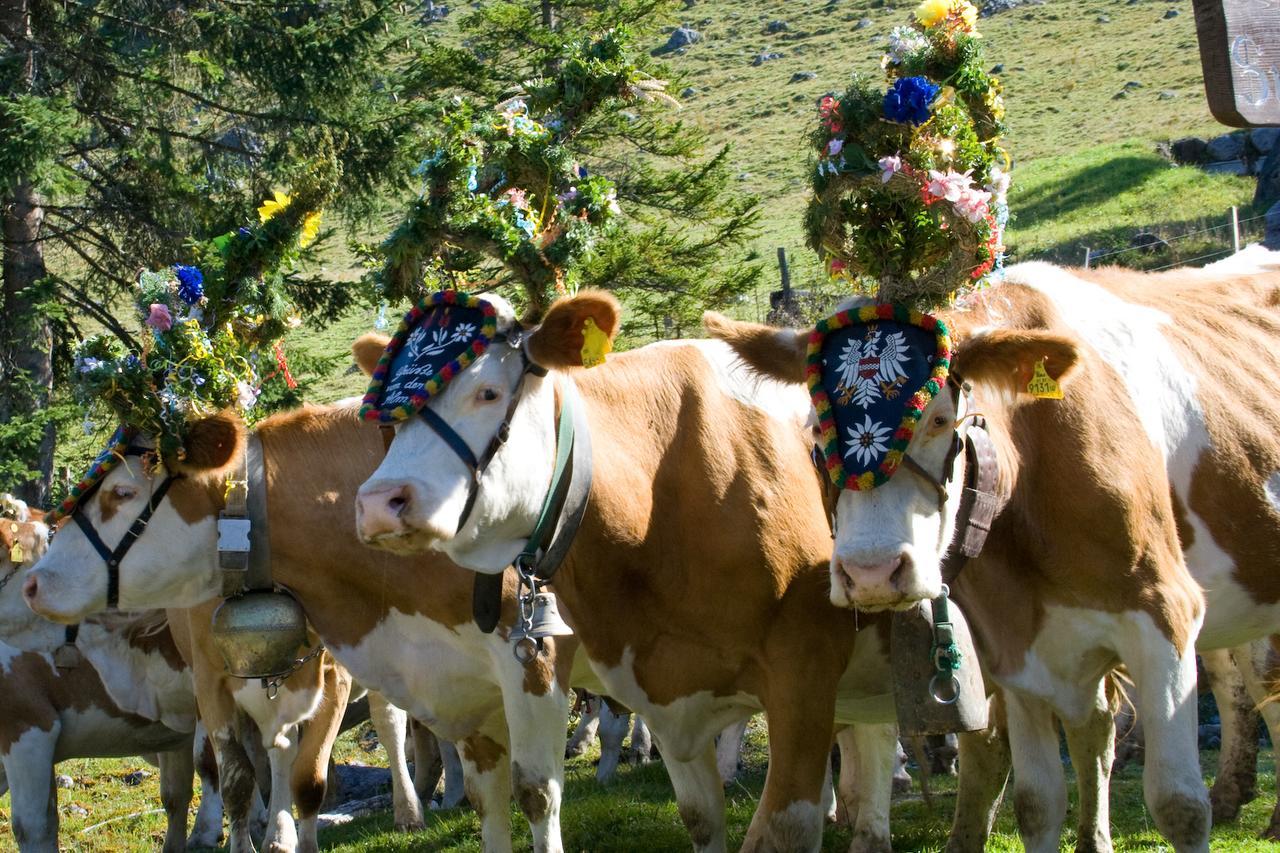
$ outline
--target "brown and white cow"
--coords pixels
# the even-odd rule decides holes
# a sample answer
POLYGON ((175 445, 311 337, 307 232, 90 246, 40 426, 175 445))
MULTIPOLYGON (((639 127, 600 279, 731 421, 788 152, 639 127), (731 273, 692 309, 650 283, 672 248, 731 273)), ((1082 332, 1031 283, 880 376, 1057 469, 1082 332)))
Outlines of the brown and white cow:
POLYGON ((67 641, 65 627, 35 616, 26 606, 20 593, 23 572, 44 552, 48 528, 37 522, 0 518, 0 763, 3 767, 0 791, 10 793, 10 818, 17 846, 20 851, 58 851, 58 816, 54 763, 70 758, 124 756, 158 752, 162 802, 169 820, 163 848, 168 853, 190 846, 216 846, 221 836, 221 809, 215 771, 201 763, 204 792, 192 835, 187 838, 188 808, 192 797, 193 733, 196 729, 195 704, 190 673, 175 647, 162 614, 116 614, 82 623, 74 640, 78 653, 63 659, 64 667, 56 666, 54 654, 67 641), (25 558, 16 566, 12 561, 15 544, 25 558))
MULTIPOLYGON (((1100 676, 1122 661, 1135 682, 1137 707, 1146 732, 1145 798, 1159 828, 1180 850, 1207 849, 1210 809, 1198 768, 1194 650, 1236 647, 1276 630, 1280 615, 1280 420, 1271 401, 1276 392, 1274 347, 1280 330, 1280 277, 1253 266, 1147 274, 1116 269, 1080 271, 1031 262, 1008 269, 1007 279, 941 316, 954 332, 954 369, 973 389, 966 401, 950 387, 930 404, 908 451, 927 470, 951 476, 946 511, 940 511, 933 486, 908 472, 867 493, 842 492, 837 502, 832 599, 847 606, 885 608, 936 595, 941 584, 939 543, 949 542, 964 474, 962 454, 951 473, 942 470, 954 423, 970 411, 986 415, 1000 458, 1000 512, 982 555, 965 567, 951 589, 971 620, 986 668, 1007 690, 1020 828, 1029 850, 1055 847, 1067 803, 1053 715, 1072 728, 1098 721, 1100 676), (1024 391, 1040 359, 1066 391, 1061 401, 1034 399, 1024 391)), ((764 375, 801 382, 807 334, 711 319, 710 328, 764 375)))
MULTIPOLYGON (((580 370, 586 319, 611 336, 619 327, 619 304, 607 294, 586 292, 552 305, 540 326, 520 336, 511 307, 497 298, 498 328, 511 342, 492 346, 429 404, 477 454, 496 435, 516 392, 521 395, 510 416, 508 438, 480 479, 474 506, 458 530, 473 475, 438 435, 417 418, 403 422, 379 468, 360 489, 357 516, 362 538, 390 552, 442 551, 460 565, 484 573, 501 573, 526 543, 551 478, 558 408, 571 383, 577 388, 591 433, 594 479, 584 521, 552 585, 604 692, 644 716, 661 748, 686 825, 698 850, 724 850, 724 800, 715 762, 714 737, 726 726, 763 708, 768 716, 771 767, 744 849, 817 849, 823 825, 822 786, 834 719, 879 723, 893 720, 885 649, 887 621, 834 608, 828 599, 829 532, 800 429, 809 404, 802 390, 751 378, 719 342, 679 341, 622 353, 590 372, 580 370), (545 377, 526 371, 526 359, 550 371, 545 377)), ((896 756, 894 725, 865 726, 858 752, 882 802, 859 810, 854 848, 887 847, 888 791, 896 756)))
MULTIPOLYGON (((294 592, 327 650, 363 685, 379 692, 446 740, 460 743, 468 799, 480 815, 486 851, 511 850, 509 803, 513 794, 531 825, 536 850, 561 851, 559 813, 568 700, 568 674, 576 644, 571 638, 554 646, 551 657, 525 665, 515 659, 505 635, 515 619, 514 583, 509 584, 498 633, 483 635, 472 621, 473 575, 438 556, 399 558, 370 551, 355 536, 354 503, 357 487, 375 468, 384 451, 378 431, 359 422, 351 405, 306 409, 265 419, 256 428, 265 461, 273 580, 294 592)), ((244 426, 237 420, 219 415, 203 423, 193 432, 193 456, 205 460, 205 470, 192 469, 172 487, 120 567, 120 605, 200 606, 220 593, 221 577, 216 557, 217 519, 224 502, 224 480, 244 453, 244 426)), ((76 527, 60 530, 25 589, 34 610, 66 622, 106 606, 106 567, 76 527)), ((129 495, 105 521, 101 496, 81 507, 108 543, 117 542, 158 481, 138 466, 121 465, 106 477, 98 495, 129 495)))

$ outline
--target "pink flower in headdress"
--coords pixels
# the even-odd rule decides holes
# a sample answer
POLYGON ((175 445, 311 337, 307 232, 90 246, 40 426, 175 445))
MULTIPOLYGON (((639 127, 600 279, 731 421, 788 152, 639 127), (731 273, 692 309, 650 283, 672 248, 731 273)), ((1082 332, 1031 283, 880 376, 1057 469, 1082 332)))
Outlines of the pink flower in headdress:
POLYGON ((152 303, 149 307, 149 314, 144 323, 157 331, 163 332, 169 330, 172 326, 172 316, 167 305, 160 303, 152 303))
POLYGON ((520 188, 513 187, 504 193, 505 199, 514 207, 518 209, 527 209, 528 205, 526 191, 520 188))
POLYGON ((881 177, 882 183, 886 183, 891 179, 894 174, 903 171, 903 165, 900 157, 895 155, 882 157, 878 160, 878 164, 881 170, 881 177))

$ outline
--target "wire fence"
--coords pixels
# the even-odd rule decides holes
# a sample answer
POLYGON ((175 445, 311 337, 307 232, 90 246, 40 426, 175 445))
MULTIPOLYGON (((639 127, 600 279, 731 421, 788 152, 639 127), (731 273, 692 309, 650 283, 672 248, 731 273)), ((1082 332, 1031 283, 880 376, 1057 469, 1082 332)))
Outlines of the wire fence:
POLYGON ((1261 236, 1265 231, 1265 214, 1243 219, 1239 218, 1238 209, 1233 207, 1228 212, 1223 223, 1168 236, 1160 235, 1156 230, 1140 231, 1134 239, 1146 236, 1151 239, 1123 247, 1101 251, 1090 248, 1084 249, 1084 267, 1090 267, 1105 259, 1112 259, 1111 263, 1123 263, 1130 259, 1118 257, 1135 253, 1157 254, 1167 249, 1176 255, 1171 262, 1145 268, 1152 272, 1213 261, 1234 253, 1248 243, 1251 236, 1261 236), (1178 248, 1190 246, 1197 253, 1189 257, 1179 257, 1178 248), (1222 244, 1219 248, 1209 248, 1216 243, 1222 244))

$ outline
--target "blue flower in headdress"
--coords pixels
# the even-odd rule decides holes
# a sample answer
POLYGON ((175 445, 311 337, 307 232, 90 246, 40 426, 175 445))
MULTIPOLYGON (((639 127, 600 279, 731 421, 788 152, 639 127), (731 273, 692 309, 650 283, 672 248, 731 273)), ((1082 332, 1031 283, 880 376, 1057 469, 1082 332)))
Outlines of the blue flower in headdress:
POLYGON ((467 189, 469 191, 474 193, 478 189, 477 168, 474 164, 469 167, 467 189))
POLYGON ((174 270, 179 282, 178 295, 188 305, 196 304, 203 296, 203 273, 198 267, 178 264, 174 266, 174 270))
POLYGON ((896 79, 890 90, 884 95, 883 112, 886 119, 893 121, 920 125, 927 121, 930 115, 930 106, 937 95, 940 87, 922 76, 916 76, 896 79))

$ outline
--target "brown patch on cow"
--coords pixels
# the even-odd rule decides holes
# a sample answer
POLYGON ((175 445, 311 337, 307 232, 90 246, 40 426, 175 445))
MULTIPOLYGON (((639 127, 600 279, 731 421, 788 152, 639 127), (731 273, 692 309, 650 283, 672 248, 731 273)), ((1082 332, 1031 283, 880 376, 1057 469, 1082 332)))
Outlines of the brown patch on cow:
POLYGON ((462 742, 462 748, 463 756, 476 767, 479 772, 486 773, 493 769, 506 754, 506 749, 496 741, 486 735, 478 733, 465 738, 462 742))
POLYGON ((716 829, 716 824, 711 820, 696 806, 680 802, 678 809, 682 821, 685 826, 696 849, 702 849, 707 847, 712 843, 716 829))
POLYGON ((524 693, 537 696, 545 696, 550 692, 555 674, 552 663, 546 659, 546 655, 538 655, 523 665, 524 673, 522 687, 524 693))
POLYGON ((707 311, 702 317, 704 328, 711 337, 725 341, 754 372, 788 383, 802 383, 805 379, 808 331, 784 329, 761 324, 732 320, 716 312, 707 311))
POLYGON ((1012 398, 1031 399, 1025 393, 1037 363, 1043 363, 1046 374, 1061 383, 1066 383, 1079 358, 1077 344, 1072 337, 1034 329, 1026 330, 995 329, 983 331, 963 341, 956 350, 955 371, 968 382, 990 384, 1012 398))
POLYGON ((371 375, 383 355, 390 340, 388 336, 376 333, 368 333, 357 338, 352 345, 352 352, 356 363, 365 375, 371 375))
POLYGON ((545 819, 550 810, 552 803, 548 780, 544 777, 534 775, 521 766, 518 762, 512 761, 512 781, 514 796, 523 814, 531 824, 537 824, 545 819))
POLYGON ((172 670, 181 672, 187 668, 187 663, 183 658, 176 644, 166 621, 157 624, 153 618, 145 617, 127 624, 122 630, 123 637, 129 646, 147 655, 158 654, 172 670))
POLYGON ((551 305, 537 329, 528 336, 526 345, 530 358, 537 364, 547 368, 562 369, 582 366, 583 332, 585 321, 590 318, 599 330, 612 339, 619 329, 621 312, 620 303, 613 295, 601 290, 583 290, 574 296, 560 299, 551 305))
POLYGON ((23 564, 32 564, 47 548, 47 538, 46 529, 43 525, 28 521, 22 522, 0 517, 0 563, 15 568, 9 559, 16 543, 23 552, 23 564))

